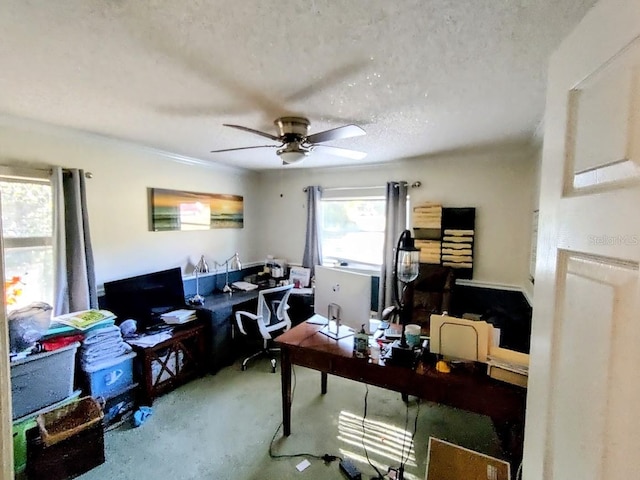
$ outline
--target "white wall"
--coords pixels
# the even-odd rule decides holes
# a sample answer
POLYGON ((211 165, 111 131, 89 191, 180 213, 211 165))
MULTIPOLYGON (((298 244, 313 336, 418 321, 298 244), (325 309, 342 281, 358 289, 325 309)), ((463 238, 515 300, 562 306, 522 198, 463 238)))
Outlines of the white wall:
POLYGON ((422 181, 422 187, 409 191, 413 205, 428 200, 441 201, 446 207, 476 207, 476 253, 474 281, 527 288, 530 239, 530 221, 537 175, 535 153, 527 149, 451 154, 401 161, 388 165, 318 169, 289 169, 256 173, 185 159, 180 163, 161 152, 74 131, 8 117, 0 117, 0 164, 58 165, 91 171, 94 177, 87 181, 90 222, 98 283, 179 265, 187 273, 187 264, 196 262, 203 253, 212 266, 213 260, 224 260, 238 250, 244 263, 261 261, 269 254, 298 263, 302 260, 306 222, 304 186, 317 184, 326 187, 379 186, 390 180, 422 181), (147 190, 150 186, 200 192, 237 194, 245 197, 245 228, 187 232, 149 232, 147 190))
POLYGON ((345 187, 378 186, 392 180, 421 181, 423 186, 410 190, 412 205, 426 201, 440 201, 445 207, 476 207, 476 237, 474 281, 523 287, 528 281, 532 201, 535 169, 534 155, 530 148, 521 148, 486 152, 449 154, 417 159, 399 161, 391 165, 310 170, 296 169, 263 172, 260 176, 260 197, 263 202, 260 219, 260 242, 257 247, 263 256, 268 254, 286 258, 291 262, 301 262, 303 253, 306 218, 305 194, 302 189, 308 185, 320 185, 324 187, 345 187))
POLYGON ((258 207, 261 202, 255 187, 256 174, 226 167, 179 163, 161 152, 78 132, 7 117, 0 117, 0 164, 28 165, 58 165, 69 168, 80 168, 93 173, 93 178, 87 180, 87 196, 91 234, 95 257, 97 281, 99 285, 106 281, 178 266, 186 273, 188 262, 195 263, 203 253, 213 267, 213 260, 224 260, 237 251, 241 252, 245 262, 258 260, 252 255, 257 229, 258 207), (200 192, 244 195, 245 228, 184 232, 149 232, 147 187, 155 187, 200 192))

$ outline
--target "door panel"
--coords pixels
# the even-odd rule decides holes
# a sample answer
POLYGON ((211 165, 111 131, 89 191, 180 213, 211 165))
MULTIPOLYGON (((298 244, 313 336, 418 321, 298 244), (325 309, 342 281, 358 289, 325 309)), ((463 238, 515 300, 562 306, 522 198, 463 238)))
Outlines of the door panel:
POLYGON ((640 360, 640 288, 638 264, 640 260, 640 130, 640 3, 636 0, 600 0, 552 56, 549 69, 541 183, 537 258, 523 473, 526 480, 607 479, 633 478, 640 469, 640 412, 640 382, 636 373, 640 360))
POLYGON ((640 122, 637 115, 640 110, 640 41, 636 40, 627 48, 600 69, 589 76, 570 91, 569 98, 570 106, 569 131, 571 139, 569 162, 573 164, 573 186, 578 189, 638 177, 640 173, 640 159, 638 155, 638 145, 640 122))
POLYGON ((606 258, 588 257, 561 250, 559 257, 558 299, 560 307, 558 316, 554 326, 555 359, 556 369, 552 370, 551 392, 567 390, 571 395, 553 395, 555 405, 549 417, 549 426, 552 442, 551 448, 554 453, 560 451, 561 455, 552 457, 552 470, 557 478, 574 478, 587 479, 610 478, 603 474, 608 468, 605 460, 609 456, 607 450, 613 439, 609 423, 612 417, 609 410, 616 403, 612 395, 617 387, 612 372, 625 365, 616 365, 616 360, 612 355, 615 327, 625 319, 620 317, 625 311, 617 306, 633 301, 633 288, 628 287, 637 282, 637 266, 633 264, 619 264, 606 258))

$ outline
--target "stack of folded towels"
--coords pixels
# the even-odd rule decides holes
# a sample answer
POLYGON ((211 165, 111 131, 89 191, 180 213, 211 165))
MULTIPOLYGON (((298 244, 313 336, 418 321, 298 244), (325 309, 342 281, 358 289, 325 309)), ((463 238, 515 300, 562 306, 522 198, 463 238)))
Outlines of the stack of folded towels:
POLYGON ((123 339, 121 333, 120 328, 114 325, 104 327, 92 330, 87 333, 82 343, 80 354, 81 363, 83 370, 99 368, 100 364, 130 352, 132 349, 123 339))

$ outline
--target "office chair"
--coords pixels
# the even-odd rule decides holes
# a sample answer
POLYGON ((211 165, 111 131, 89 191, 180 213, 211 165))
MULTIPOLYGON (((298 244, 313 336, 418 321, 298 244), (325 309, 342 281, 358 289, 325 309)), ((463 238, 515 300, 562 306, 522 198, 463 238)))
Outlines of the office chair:
POLYGON ((248 336, 257 328, 262 338, 263 346, 261 350, 244 359, 241 366, 242 371, 246 370, 249 361, 263 354, 269 356, 271 360, 272 372, 275 373, 276 369, 276 360, 272 353, 278 349, 269 348, 269 343, 274 337, 271 332, 280 331, 287 331, 291 326, 291 321, 287 313, 288 307, 288 300, 294 285, 287 285, 285 286, 266 289, 259 292, 257 309, 256 313, 244 311, 239 311, 235 312, 236 323, 241 333, 248 336))
POLYGON ((455 273, 454 269, 444 266, 428 264, 421 264, 418 278, 414 283, 414 292, 412 321, 425 327, 430 327, 430 316, 433 314, 440 314, 450 311, 451 301, 451 293, 455 284, 455 273))

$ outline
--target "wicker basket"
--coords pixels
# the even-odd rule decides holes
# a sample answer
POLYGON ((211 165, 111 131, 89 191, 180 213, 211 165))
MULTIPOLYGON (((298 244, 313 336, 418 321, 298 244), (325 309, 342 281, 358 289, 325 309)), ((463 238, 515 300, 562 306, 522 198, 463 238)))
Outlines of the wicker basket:
POLYGON ((51 411, 38 415, 36 420, 39 427, 41 437, 45 446, 51 446, 76 434, 88 428, 103 419, 104 414, 97 401, 91 397, 84 397, 76 401, 51 411))

